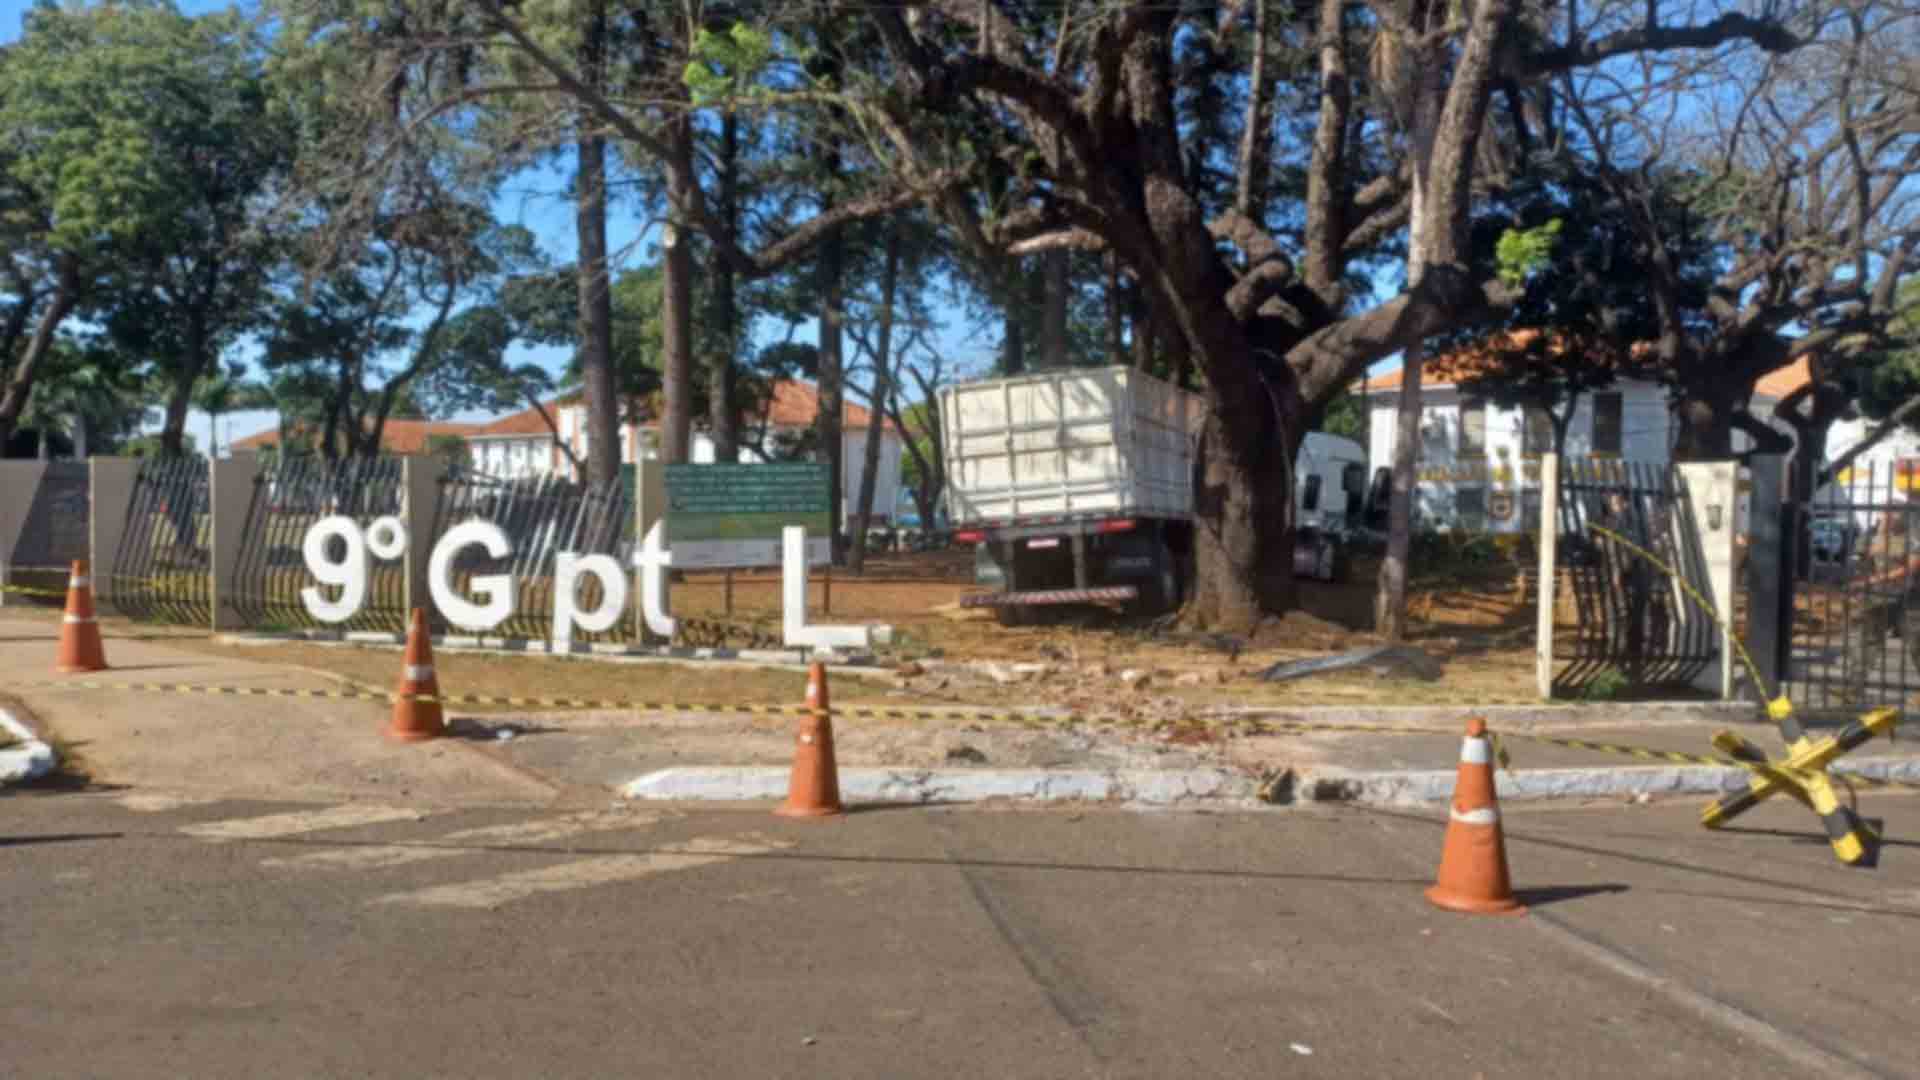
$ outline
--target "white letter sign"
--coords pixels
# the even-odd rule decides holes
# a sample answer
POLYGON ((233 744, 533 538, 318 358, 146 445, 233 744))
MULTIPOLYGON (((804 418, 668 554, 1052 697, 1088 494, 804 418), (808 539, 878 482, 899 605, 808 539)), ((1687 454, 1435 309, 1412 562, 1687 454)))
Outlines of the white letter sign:
POLYGON ((435 545, 429 561, 429 585, 435 605, 451 624, 469 631, 481 632, 495 628, 512 614, 515 595, 514 578, 509 574, 479 575, 470 580, 470 588, 486 600, 484 604, 471 603, 456 591, 451 574, 452 564, 460 549, 474 545, 482 546, 489 557, 497 559, 511 554, 511 546, 503 530, 488 521, 472 520, 453 526, 435 545))
POLYGON ((595 634, 611 629, 618 621, 627 604, 629 586, 624 571, 613 556, 604 554, 579 555, 572 553, 559 553, 556 563, 552 637, 554 652, 570 652, 574 626, 595 634), (599 603, 592 611, 577 611, 579 584, 584 577, 597 579, 603 593, 599 603))
POLYGON ((302 589, 301 598, 308 612, 317 620, 327 623, 343 623, 357 614, 365 599, 367 590, 367 552, 365 542, 357 525, 351 518, 335 515, 323 518, 310 528, 303 541, 303 555, 308 571, 322 584, 339 587, 342 591, 338 600, 328 601, 320 587, 309 586, 302 589), (337 538, 344 542, 346 550, 344 560, 334 561, 328 557, 329 542, 337 538))

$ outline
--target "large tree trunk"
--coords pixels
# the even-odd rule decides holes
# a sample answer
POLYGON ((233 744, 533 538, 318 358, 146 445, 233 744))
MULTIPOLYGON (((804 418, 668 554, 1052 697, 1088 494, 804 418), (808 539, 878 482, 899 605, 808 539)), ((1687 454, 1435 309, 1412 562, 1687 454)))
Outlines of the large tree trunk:
POLYGON ((164 413, 160 440, 163 453, 170 456, 182 455, 185 451, 185 430, 192 402, 192 381, 176 378, 170 387, 164 413))
POLYGON ((1018 303, 1011 299, 1012 291, 1010 287, 1008 302, 1003 305, 1003 334, 1001 368, 1006 376, 1022 375, 1026 369, 1024 330, 1018 303))
POLYGON ((1673 457, 1674 461, 1701 461, 1724 460, 1733 456, 1733 417, 1741 405, 1732 387, 1714 387, 1703 393, 1687 394, 1673 404, 1675 435, 1673 457))
POLYGON ((892 367, 892 340, 899 265, 901 254, 901 230, 897 224, 888 224, 881 287, 881 305, 874 358, 875 380, 863 450, 863 466, 856 503, 856 516, 849 556, 850 568, 856 573, 862 573, 877 486, 877 478, 888 404, 893 394, 892 367))
MULTIPOLYGON (((711 302, 717 339, 707 366, 709 407, 709 426, 716 462, 734 462, 738 460, 739 425, 734 392, 740 318, 732 263, 716 250, 709 273, 711 302)), ((720 154, 718 165, 718 211, 727 229, 737 237, 739 225, 738 188, 738 118, 730 111, 722 117, 720 154)))
POLYGON ((1253 633, 1266 615, 1282 613, 1294 605, 1296 592, 1292 574, 1294 461, 1301 439, 1292 425, 1268 426, 1268 439, 1254 440, 1235 430, 1246 422, 1231 415, 1245 406, 1223 394, 1209 393, 1195 495, 1195 551, 1193 595, 1184 617, 1195 626, 1232 633, 1253 633))
POLYGON ((1406 351, 1402 371, 1402 386, 1398 401, 1388 520, 1388 547, 1380 572, 1376 600, 1375 629, 1392 641, 1403 640, 1407 631, 1406 598, 1412 527, 1412 506, 1417 480, 1420 438, 1422 350, 1417 346, 1406 351))
POLYGON ((1056 249, 1046 253, 1043 257, 1042 349, 1041 366, 1057 370, 1068 366, 1068 303, 1070 288, 1070 256, 1066 250, 1056 249))
POLYGON ((20 417, 28 403, 40 366, 51 349, 58 329, 77 304, 79 289, 70 268, 53 295, 22 355, 12 368, 0 399, 0 449, 13 438, 20 417))
MULTIPOLYGON (((584 133, 577 143, 576 212, 579 358, 585 399, 588 446, 585 481, 596 486, 611 486, 619 481, 621 458, 618 391, 612 359, 611 303, 607 245, 606 143, 598 134, 587 134, 593 121, 584 112, 579 121, 584 133)), ((580 48, 581 68, 596 88, 604 87, 608 28, 606 0, 589 0, 580 48)))
POLYGON ((820 304, 818 349, 818 413, 815 423, 817 454, 828 463, 833 561, 839 563, 845 551, 841 536, 844 515, 843 364, 843 324, 845 316, 844 277, 844 235, 837 231, 822 243, 817 269, 820 304))
POLYGON ((692 172, 692 133, 688 116, 678 113, 667 121, 668 137, 677 159, 669 166, 669 204, 675 208, 675 217, 663 229, 664 258, 662 332, 664 410, 661 455, 665 463, 684 463, 690 461, 692 398, 692 313, 693 263, 689 240, 676 209, 687 205, 695 178, 692 172))

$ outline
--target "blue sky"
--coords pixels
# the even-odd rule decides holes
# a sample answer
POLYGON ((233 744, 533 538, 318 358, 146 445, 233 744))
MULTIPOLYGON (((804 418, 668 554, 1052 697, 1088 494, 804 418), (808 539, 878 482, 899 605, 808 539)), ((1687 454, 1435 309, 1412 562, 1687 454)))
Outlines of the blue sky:
MULTIPOLYGON (((571 262, 575 251, 574 228, 571 205, 566 197, 567 169, 557 165, 519 175, 504 186, 493 208, 501 221, 522 224, 537 236, 545 253, 557 263, 571 262)), ((609 249, 622 254, 622 266, 633 266, 653 259, 655 232, 629 207, 615 206, 609 224, 609 249)), ((947 309, 936 314, 945 327, 936 345, 951 359, 967 366, 989 358, 991 343, 970 334, 961 311, 947 309)), ((271 411, 249 411, 222 416, 217 439, 223 448, 230 440, 274 427, 277 418, 271 411)), ((18 38, 24 13, 34 5, 26 0, 0 0, 0 42, 18 38)), ((514 362, 535 361, 557 371, 571 351, 563 347, 516 348, 514 362)), ((195 411, 188 428, 203 451, 208 446, 210 418, 195 411)), ((231 7, 225 0, 176 0, 180 9, 192 14, 231 7)), ((815 330, 810 322, 796 331, 795 340, 811 340, 815 330)), ((446 419, 483 419, 485 414, 463 414, 446 419)), ((227 359, 247 360, 245 347, 227 359)), ((1377 371, 1397 365, 1397 360, 1374 365, 1377 371)), ((1391 290, 1395 283, 1382 282, 1377 284, 1391 290)), ((151 427, 158 427, 157 414, 151 427)))

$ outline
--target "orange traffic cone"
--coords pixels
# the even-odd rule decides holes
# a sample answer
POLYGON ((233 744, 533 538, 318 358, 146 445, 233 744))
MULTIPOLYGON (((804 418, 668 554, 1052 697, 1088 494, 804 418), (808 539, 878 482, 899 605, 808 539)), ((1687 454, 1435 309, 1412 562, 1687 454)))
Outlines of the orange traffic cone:
POLYGON ((1468 721, 1436 885, 1425 891, 1428 899, 1438 907, 1459 912, 1487 914, 1519 914, 1526 910, 1512 892, 1485 723, 1478 717, 1468 721))
POLYGON ((387 736, 398 741, 418 741, 440 737, 445 731, 443 711, 431 651, 430 641, 423 609, 414 608, 412 614, 399 685, 387 736), (421 700, 423 696, 434 700, 421 700))
POLYGON ((85 560, 75 560, 72 564, 70 583, 56 658, 55 671, 59 673, 83 673, 105 670, 109 667, 104 655, 104 646, 97 620, 89 574, 89 563, 85 560))
POLYGON ((801 718, 796 727, 796 746, 788 797, 775 813, 782 816, 815 817, 841 814, 846 811, 840 800, 830 718, 829 694, 825 664, 815 663, 810 667, 806 701, 809 713, 801 718))

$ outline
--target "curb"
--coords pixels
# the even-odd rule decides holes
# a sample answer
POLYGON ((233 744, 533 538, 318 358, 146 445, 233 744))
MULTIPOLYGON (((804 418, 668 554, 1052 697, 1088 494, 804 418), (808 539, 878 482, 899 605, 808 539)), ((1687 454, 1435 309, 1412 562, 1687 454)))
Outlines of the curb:
MULTIPOLYGON (((1504 801, 1679 795, 1719 794, 1744 788, 1751 774, 1743 769, 1706 766, 1629 766, 1617 767, 1529 769, 1496 773, 1499 798, 1504 801)), ((1300 773, 1295 784, 1296 797, 1303 801, 1399 806, 1444 802, 1451 797, 1457 770, 1386 770, 1366 771, 1320 768, 1300 773)), ((1869 779, 1920 781, 1920 758, 1865 758, 1851 760, 1830 770, 1834 777, 1858 776, 1869 779)))
POLYGON ((1536 727, 1578 727, 1619 722, 1623 715, 1630 715, 1633 726, 1660 727, 1764 721, 1762 708, 1750 702, 1724 701, 1651 701, 1630 703, 1551 703, 1504 705, 1379 705, 1227 706, 1210 710, 1210 716, 1250 716, 1277 722, 1294 721, 1340 724, 1403 724, 1411 726, 1459 726, 1475 716, 1486 720, 1492 730, 1521 725, 1536 727))
MULTIPOLYGON (((1353 770, 1318 768, 1267 782, 1247 773, 1223 768, 1175 770, 850 768, 839 770, 841 796, 851 803, 880 804, 974 803, 995 800, 1018 802, 1097 802, 1124 806, 1202 810, 1311 803, 1411 806, 1444 802, 1452 796, 1457 770, 1353 770)), ((1635 766, 1528 770, 1497 774, 1501 800, 1529 801, 1714 794, 1741 789, 1750 774, 1743 769, 1702 766, 1635 766)), ((622 796, 643 801, 742 802, 784 799, 791 770, 770 766, 674 767, 646 774, 619 787, 622 796)), ((1831 770, 1834 776, 1920 782, 1920 758, 1867 758, 1831 770)))
POLYGON ((38 738, 35 732, 4 709, 0 709, 0 726, 20 740, 23 745, 0 751, 0 786, 36 779, 51 773, 57 765, 57 756, 49 745, 38 738))
MULTIPOLYGON (((960 803, 999 800, 1042 802, 1081 801, 1152 807, 1241 805, 1260 805, 1260 782, 1253 776, 1227 769, 1151 770, 933 769, 852 768, 839 770, 839 789, 847 802, 874 804, 960 803)), ((622 795, 637 800, 727 801, 777 800, 786 796, 791 771, 784 767, 676 767, 649 773, 622 786, 622 795)))

